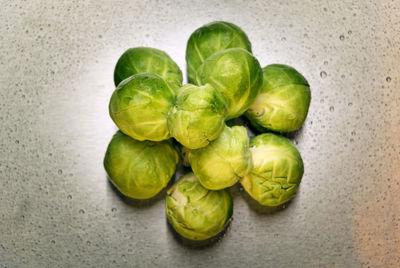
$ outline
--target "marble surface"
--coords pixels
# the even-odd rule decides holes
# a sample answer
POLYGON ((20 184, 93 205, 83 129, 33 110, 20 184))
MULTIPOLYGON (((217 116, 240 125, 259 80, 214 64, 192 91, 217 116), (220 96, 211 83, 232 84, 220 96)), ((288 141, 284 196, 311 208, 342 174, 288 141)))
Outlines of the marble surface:
POLYGON ((1 1, 0 52, 0 267, 400 267, 400 68, 400 1, 310 1, 190 1, 34 1, 1 1), (196 28, 213 20, 226 20, 239 25, 248 34, 253 46, 253 52, 263 66, 272 63, 282 63, 292 65, 305 75, 311 85, 312 99, 308 118, 302 130, 291 138, 304 158, 305 172, 298 196, 285 209, 269 214, 259 214, 244 197, 242 192, 234 190, 234 211, 233 222, 221 241, 205 249, 193 249, 178 242, 166 224, 163 198, 147 206, 128 205, 113 190, 107 180, 102 161, 108 143, 116 129, 108 114, 108 102, 113 90, 113 68, 119 56, 129 47, 150 46, 164 50, 185 70, 184 54, 187 38, 196 28))

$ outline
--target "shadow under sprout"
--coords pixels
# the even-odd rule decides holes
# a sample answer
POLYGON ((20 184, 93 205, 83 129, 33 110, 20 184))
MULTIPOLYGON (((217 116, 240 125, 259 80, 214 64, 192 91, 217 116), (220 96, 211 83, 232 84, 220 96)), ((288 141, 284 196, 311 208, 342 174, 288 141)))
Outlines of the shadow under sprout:
POLYGON ((158 194, 151 198, 147 199, 136 199, 126 196, 117 189, 115 185, 111 182, 111 180, 107 175, 107 178, 109 185, 114 192, 118 195, 125 204, 138 208, 144 208, 149 207, 153 205, 161 200, 165 198, 167 189, 173 185, 174 181, 174 177, 169 181, 166 187, 161 190, 158 194))
POLYGON ((180 178, 188 173, 192 172, 191 168, 189 167, 185 167, 182 162, 183 161, 180 161, 176 168, 175 172, 171 180, 172 181, 176 181, 180 178))
POLYGON ((292 141, 295 144, 293 145, 297 145, 302 137, 303 136, 304 124, 303 124, 301 128, 295 131, 287 133, 282 133, 281 135, 292 141))
POLYGON ((247 203, 248 207, 254 211, 259 214, 268 215, 274 214, 280 212, 284 210, 292 203, 292 199, 285 203, 281 205, 272 207, 268 206, 264 206, 260 204, 249 195, 239 183, 238 183, 231 187, 231 192, 233 196, 238 196, 240 195, 245 201, 247 203))
POLYGON ((249 138, 251 138, 258 135, 262 133, 253 127, 248 119, 244 116, 239 116, 241 117, 234 118, 227 121, 226 120, 226 124, 230 127, 235 126, 242 126, 246 127, 248 134, 249 138))
POLYGON ((192 249, 196 249, 200 250, 210 248, 216 245, 225 235, 229 230, 230 228, 231 222, 233 219, 232 217, 226 224, 224 228, 221 232, 214 236, 208 239, 204 240, 198 240, 200 241, 188 239, 182 236, 176 231, 168 220, 167 218, 166 222, 167 226, 175 240, 180 244, 188 248, 192 249))

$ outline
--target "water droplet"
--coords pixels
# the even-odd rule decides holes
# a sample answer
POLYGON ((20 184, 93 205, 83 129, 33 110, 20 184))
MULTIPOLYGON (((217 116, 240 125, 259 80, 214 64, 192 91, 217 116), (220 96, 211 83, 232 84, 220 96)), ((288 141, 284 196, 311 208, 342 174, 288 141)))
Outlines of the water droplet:
POLYGON ((348 32, 349 35, 353 33, 352 32, 350 29, 348 32))
POLYGON ((325 71, 321 71, 320 74, 321 79, 322 78, 326 78, 327 77, 327 73, 325 71))
POLYGON ((59 175, 62 175, 63 174, 63 170, 61 169, 59 169, 58 172, 59 175))
POLYGON ((68 199, 72 199, 72 195, 68 195, 67 198, 68 199))
POLYGON ((92 242, 88 241, 85 243, 89 246, 92 244, 90 243, 92 242))
POLYGON ((79 212, 81 214, 85 214, 85 210, 84 209, 80 209, 79 212))
POLYGON ((344 35, 340 35, 339 39, 342 41, 345 39, 344 35))
POLYGON ((16 140, 15 143, 18 144, 19 144, 19 140, 16 140))
POLYGON ((353 130, 351 133, 352 136, 356 135, 356 132, 353 130))
POLYGON ((386 80, 388 83, 391 82, 391 77, 389 76, 385 78, 387 79, 386 80))
POLYGON ((324 65, 328 65, 328 61, 324 61, 324 65))
POLYGON ((111 210, 112 212, 116 212, 117 210, 117 208, 112 208, 111 210))
POLYGON ((345 77, 344 73, 343 75, 342 73, 341 78, 344 79, 345 77))
POLYGON ((353 105, 352 101, 351 103, 350 101, 348 104, 349 107, 353 105))
POLYGON ((334 106, 330 106, 329 109, 329 111, 333 112, 334 110, 334 106))
POLYGON ((354 142, 354 139, 352 138, 351 137, 350 142, 354 142))
POLYGON ((51 243, 54 244, 57 242, 55 240, 51 240, 51 243))
POLYGON ((282 37, 281 39, 282 41, 286 41, 286 37, 282 37))

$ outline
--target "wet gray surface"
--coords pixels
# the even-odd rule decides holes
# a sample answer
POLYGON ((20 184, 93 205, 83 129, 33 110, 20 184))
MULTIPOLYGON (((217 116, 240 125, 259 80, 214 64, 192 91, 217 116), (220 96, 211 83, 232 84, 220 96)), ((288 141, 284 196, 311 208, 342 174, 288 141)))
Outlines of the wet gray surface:
POLYGON ((400 261, 400 107, 400 1, 267 1, 226 1, 216 4, 212 1, 193 2, 189 1, 75 1, 2 1, 0 37, 0 267, 250 267, 400 267, 400 261), (305 173, 297 198, 283 210, 267 215, 258 213, 251 208, 241 192, 235 190, 234 219, 224 238, 213 246, 202 250, 188 248, 177 241, 167 226, 164 214, 164 201, 160 200, 151 205, 140 207, 127 204, 114 192, 107 181, 102 161, 107 144, 116 129, 108 115, 107 105, 113 90, 113 69, 117 59, 125 49, 135 46, 150 46, 165 50, 184 69, 184 52, 187 39, 194 29, 213 20, 227 20, 242 26, 252 42, 254 53, 262 64, 283 63, 295 66, 310 82, 313 97, 308 118, 302 131, 293 139, 305 162, 305 173))

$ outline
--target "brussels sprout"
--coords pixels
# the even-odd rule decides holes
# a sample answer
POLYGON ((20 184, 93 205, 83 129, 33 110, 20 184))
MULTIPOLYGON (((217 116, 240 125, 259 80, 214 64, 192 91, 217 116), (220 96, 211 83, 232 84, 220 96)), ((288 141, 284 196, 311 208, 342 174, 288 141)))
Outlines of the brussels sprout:
POLYGON ((176 91, 178 86, 164 79, 157 75, 149 73, 142 73, 130 77, 121 82, 112 95, 109 106, 109 112, 112 119, 122 132, 137 140, 146 140, 159 141, 167 139, 170 137, 167 125, 167 113, 174 103, 176 91))
POLYGON ((110 178, 110 180, 121 193, 128 197, 136 199, 145 199, 153 197, 165 187, 171 178, 175 171, 176 165, 179 159, 177 153, 173 148, 169 141, 158 142, 144 141, 138 141, 133 139, 118 131, 113 137, 107 149, 104 160, 104 167, 110 178))
POLYGON ((263 68, 264 83, 256 99, 251 105, 245 115, 258 130, 263 131, 267 129, 280 132, 288 132, 297 130, 301 127, 307 115, 311 97, 310 87, 306 79, 296 70, 289 66, 278 64, 272 64, 263 68))
POLYGON ((258 61, 254 56, 247 51, 241 48, 232 48, 218 52, 207 58, 197 71, 196 82, 199 85, 203 85, 208 83, 221 92, 227 101, 228 109, 228 114, 227 119, 231 119, 239 116, 247 110, 256 97, 262 85, 263 79, 262 74, 262 70, 258 61))
POLYGON ((204 240, 213 237, 222 231, 229 222, 233 211, 233 204, 231 195, 229 190, 212 191, 205 188, 201 185, 193 173, 189 173, 182 177, 167 191, 166 204, 166 211, 167 219, 175 230, 182 236, 191 240, 204 240))
POLYGON ((226 126, 218 138, 207 146, 199 149, 189 151, 189 161, 194 173, 204 187, 211 190, 217 190, 232 186, 241 178, 249 173, 252 168, 251 154, 249 150, 249 142, 246 128, 242 126, 238 126, 230 127, 226 126))
POLYGON ((189 83, 194 83, 197 69, 207 58, 216 52, 230 48, 243 48, 250 52, 251 52, 251 44, 246 34, 237 26, 231 23, 221 21, 217 21, 205 25, 199 28, 194 32, 193 32, 188 41, 186 51, 186 58, 189 83))
POLYGON ((172 60, 168 54, 163 51, 154 48, 146 47, 137 47, 129 49, 122 54, 117 63, 114 72, 114 82, 116 86, 125 79, 133 75, 147 72, 156 74, 169 81, 178 85, 182 85, 182 73, 177 64, 172 60))
POLYGON ((304 171, 303 162, 300 154, 296 148, 286 138, 269 133, 265 133, 257 136, 250 140, 250 149, 252 156, 254 166, 251 172, 240 180, 241 183, 248 194, 262 205, 267 206, 278 206, 290 200, 295 195, 301 180, 304 171))
POLYGON ((183 145, 190 149, 195 149, 203 147, 209 144, 209 142, 216 139, 222 131, 224 127, 224 121, 226 114, 226 104, 224 99, 219 91, 215 90, 212 86, 208 85, 198 87, 190 84, 188 84, 179 89, 178 92, 177 99, 175 104, 169 112, 167 120, 169 130, 172 137, 173 137, 183 145))

